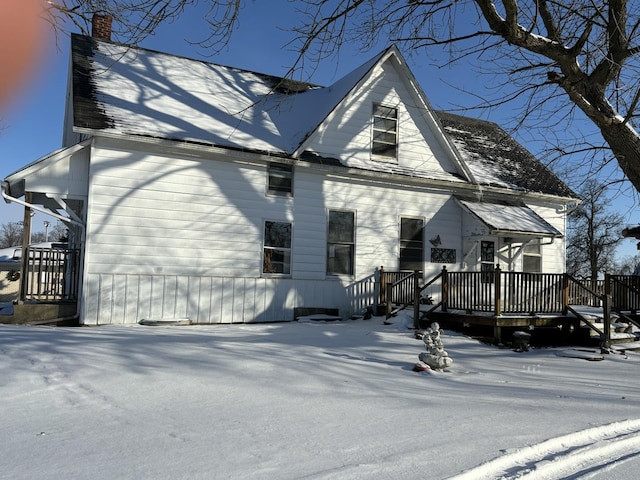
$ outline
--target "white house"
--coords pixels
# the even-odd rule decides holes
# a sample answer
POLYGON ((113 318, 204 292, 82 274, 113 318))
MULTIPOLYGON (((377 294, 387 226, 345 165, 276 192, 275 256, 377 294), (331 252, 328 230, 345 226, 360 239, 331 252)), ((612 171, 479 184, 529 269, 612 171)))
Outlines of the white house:
POLYGON ((83 250, 78 306, 81 324, 135 323, 143 319, 189 318, 193 323, 225 323, 293 320, 295 307, 336 307, 345 318, 362 307, 361 286, 381 265, 387 270, 420 269, 425 279, 441 270, 490 271, 498 264, 504 270, 559 273, 565 270, 565 226, 567 207, 578 199, 568 187, 495 124, 434 111, 396 47, 391 46, 327 88, 114 43, 104 39, 73 35, 63 148, 9 175, 3 183, 3 197, 69 217, 72 241, 83 250))

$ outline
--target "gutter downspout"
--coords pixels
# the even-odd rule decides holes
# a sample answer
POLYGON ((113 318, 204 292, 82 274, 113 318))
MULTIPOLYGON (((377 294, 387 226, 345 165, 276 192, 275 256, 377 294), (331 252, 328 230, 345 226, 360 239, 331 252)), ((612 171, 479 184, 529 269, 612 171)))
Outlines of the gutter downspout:
MULTIPOLYGON (((2 196, 6 203, 10 203, 13 202, 44 214, 55 218, 59 220, 79 227, 82 240, 82 244, 80 258, 80 263, 79 268, 81 273, 83 271, 84 255, 82 250, 84 249, 85 230, 85 226, 83 223, 61 215, 41 207, 19 199, 11 196, 7 193, 9 185, 7 181, 2 181, 0 190, 2 196)), ((78 299, 76 303, 76 310, 74 315, 52 319, 51 322, 60 322, 79 318, 80 310, 80 300, 82 284, 80 280, 79 283, 78 299)))

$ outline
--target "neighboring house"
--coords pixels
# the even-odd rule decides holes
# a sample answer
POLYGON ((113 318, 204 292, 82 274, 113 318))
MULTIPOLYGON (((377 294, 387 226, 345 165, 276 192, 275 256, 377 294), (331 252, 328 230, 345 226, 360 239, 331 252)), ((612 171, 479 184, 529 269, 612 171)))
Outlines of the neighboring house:
POLYGON ((424 279, 442 270, 492 271, 498 263, 503 270, 560 273, 565 271, 565 226, 567 207, 579 200, 568 187, 495 124, 434 111, 396 47, 390 47, 327 88, 73 34, 71 72, 67 100, 63 148, 8 176, 3 184, 5 198, 29 198, 28 203, 71 216, 70 241, 84 250, 78 306, 82 324, 134 323, 144 319, 188 318, 195 323, 225 323, 293 320, 295 306, 337 308, 344 318, 356 312, 372 295, 359 296, 376 270, 422 270, 424 279))

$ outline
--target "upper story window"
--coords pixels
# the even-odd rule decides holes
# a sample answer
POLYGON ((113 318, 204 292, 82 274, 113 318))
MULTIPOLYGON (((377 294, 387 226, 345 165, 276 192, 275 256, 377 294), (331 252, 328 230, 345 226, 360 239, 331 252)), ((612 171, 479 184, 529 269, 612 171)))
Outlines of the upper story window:
POLYGON ((268 194, 276 195, 293 196, 293 165, 274 163, 269 163, 267 170, 268 181, 267 190, 268 194))
POLYGON ((378 104, 374 104, 373 109, 372 148, 372 156, 382 159, 393 160, 397 160, 398 128, 398 113, 397 108, 378 104))

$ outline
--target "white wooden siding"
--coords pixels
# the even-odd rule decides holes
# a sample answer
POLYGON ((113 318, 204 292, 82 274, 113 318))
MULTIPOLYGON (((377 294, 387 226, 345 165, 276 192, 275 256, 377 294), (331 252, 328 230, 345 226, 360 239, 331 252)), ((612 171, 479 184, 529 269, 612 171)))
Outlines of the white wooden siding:
MULTIPOLYGON (((83 319, 87 323, 133 323, 145 318, 188 318, 197 323, 222 323, 291 320, 296 306, 339 308, 345 317, 357 312, 363 307, 359 281, 372 275, 381 265, 390 271, 398 268, 400 216, 418 216, 426 219, 425 241, 439 234, 445 243, 442 247, 459 249, 460 213, 452 208, 450 195, 440 192, 364 183, 302 167, 295 169, 295 196, 290 198, 265 196, 266 166, 234 163, 225 159, 197 160, 165 155, 146 155, 132 150, 124 152, 96 145, 93 152, 87 233, 83 319), (326 224, 328 209, 343 209, 356 211, 356 271, 354 277, 334 278, 326 276, 326 224), (278 219, 293 222, 291 278, 263 278, 261 274, 263 219, 278 219)), ((425 268, 437 272, 443 265, 426 263, 425 268)))
POLYGON ((306 280, 201 276, 197 277, 162 275, 90 274, 85 278, 83 323, 89 325, 135 323, 143 319, 158 319, 189 318, 192 322, 200 324, 289 321, 294 319, 294 308, 298 306, 328 307, 339 308, 345 316, 358 312, 369 303, 370 295, 364 296, 366 303, 360 302, 356 292, 350 292, 354 287, 337 279, 329 280, 306 280))
MULTIPOLYGON (((542 271, 546 273, 564 273, 566 270, 566 237, 556 239, 543 239, 542 244, 542 271)), ((530 203, 527 205, 536 213, 543 218, 565 236, 566 234, 566 210, 563 205, 559 205, 553 206, 530 203)))
POLYGON ((371 132, 373 104, 377 103, 398 108, 398 164, 403 167, 433 173, 456 172, 456 168, 434 133, 424 118, 424 110, 407 88, 397 71, 389 61, 376 68, 370 80, 359 89, 351 93, 311 138, 307 148, 320 154, 337 157, 345 160, 354 159, 362 161, 369 161, 371 157, 371 132))

